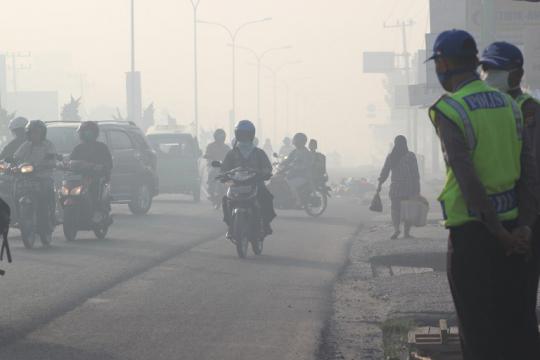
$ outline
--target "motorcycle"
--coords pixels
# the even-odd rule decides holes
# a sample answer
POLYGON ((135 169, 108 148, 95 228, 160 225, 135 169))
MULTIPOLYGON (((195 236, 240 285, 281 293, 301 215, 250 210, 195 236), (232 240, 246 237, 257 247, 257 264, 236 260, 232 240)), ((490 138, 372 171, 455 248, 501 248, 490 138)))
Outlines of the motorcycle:
POLYGON ((213 207, 216 209, 220 209, 222 206, 222 200, 226 193, 226 186, 222 182, 215 180, 219 173, 219 169, 214 168, 210 166, 209 170, 208 180, 209 178, 208 189, 209 187, 208 195, 209 199, 212 203, 213 207), (212 184, 209 182, 215 182, 212 184), (212 189, 212 191, 209 190, 212 189))
POLYGON ((326 181, 316 181, 309 179, 306 184, 299 189, 300 204, 297 204, 294 194, 287 181, 286 177, 287 169, 281 169, 279 161, 274 163, 275 171, 276 175, 269 181, 268 188, 274 196, 274 204, 276 208, 286 210, 304 210, 306 214, 312 217, 319 217, 326 211, 328 204, 328 200, 331 196, 330 192, 331 188, 326 185, 326 181))
POLYGON ((12 206, 12 222, 13 226, 20 229, 22 241, 26 249, 30 249, 34 247, 37 235, 39 237, 42 245, 46 247, 50 246, 55 223, 51 214, 45 214, 40 210, 40 206, 42 187, 41 180, 36 175, 39 171, 31 164, 17 164, 12 161, 0 164, 0 171, 10 179, 5 182, 10 184, 11 191, 8 196, 8 201, 12 206))
POLYGON ((93 231, 96 237, 101 240, 105 238, 112 223, 112 218, 110 214, 110 207, 109 203, 104 204, 109 198, 109 185, 102 177, 94 176, 96 172, 96 165, 82 161, 70 161, 61 164, 59 167, 65 171, 60 192, 60 203, 63 209, 63 229, 64 235, 67 241, 75 241, 78 231, 93 231), (92 194, 92 186, 97 190, 98 194, 92 194))
MULTIPOLYGON (((240 258, 245 258, 247 255, 250 242, 255 255, 262 255, 265 234, 263 228, 263 221, 260 212, 260 207, 257 201, 258 188, 257 181, 258 171, 244 167, 238 167, 217 176, 215 179, 227 185, 226 199, 231 216, 232 222, 231 231, 231 241, 236 245, 237 253, 240 258)), ((217 168, 221 168, 221 162, 213 161, 212 167, 217 168)))

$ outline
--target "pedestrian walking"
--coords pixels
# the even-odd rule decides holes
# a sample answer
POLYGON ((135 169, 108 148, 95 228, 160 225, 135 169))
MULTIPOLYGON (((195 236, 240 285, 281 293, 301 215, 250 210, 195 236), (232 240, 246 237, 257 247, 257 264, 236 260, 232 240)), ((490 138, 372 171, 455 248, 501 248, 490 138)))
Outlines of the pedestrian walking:
MULTIPOLYGON (((524 58, 520 49, 515 45, 505 42, 495 42, 487 47, 483 52, 481 59, 482 70, 487 84, 509 94, 517 103, 523 114, 525 129, 524 135, 528 137, 532 147, 536 151, 535 156, 537 169, 540 169, 540 127, 537 123, 540 119, 540 102, 522 90, 521 85, 524 74, 524 58)), ((526 307, 527 311, 522 313, 523 317, 514 331, 520 337, 526 340, 523 346, 530 347, 529 352, 536 355, 535 359, 540 359, 540 335, 538 329, 538 321, 536 312, 537 306, 538 287, 540 275, 540 222, 537 218, 531 237, 531 257, 526 265, 528 282, 526 307)), ((537 200, 540 194, 536 191, 537 200)))
MULTIPOLYGON (((390 239, 397 239, 400 234, 402 201, 420 196, 420 178, 417 160, 415 154, 408 149, 407 140, 404 136, 400 135, 395 138, 393 149, 386 159, 379 178, 378 193, 381 191, 382 186, 391 175, 391 182, 389 195, 391 202, 391 215, 394 232, 390 239)), ((410 238, 411 223, 404 222, 404 234, 405 238, 410 238)))
POLYGON ((523 134, 523 121, 520 109, 510 96, 491 87, 481 80, 477 72, 479 62, 476 42, 470 34, 462 30, 448 30, 437 36, 430 60, 435 61, 437 77, 447 93, 430 108, 429 115, 441 141, 447 167, 447 180, 439 199, 441 203, 446 226, 449 230, 448 263, 448 279, 459 322, 463 360, 481 360, 540 359, 514 330, 524 316, 527 287, 526 261, 530 253, 530 230, 536 218, 536 204, 531 186, 536 183, 536 167, 528 139, 523 134))

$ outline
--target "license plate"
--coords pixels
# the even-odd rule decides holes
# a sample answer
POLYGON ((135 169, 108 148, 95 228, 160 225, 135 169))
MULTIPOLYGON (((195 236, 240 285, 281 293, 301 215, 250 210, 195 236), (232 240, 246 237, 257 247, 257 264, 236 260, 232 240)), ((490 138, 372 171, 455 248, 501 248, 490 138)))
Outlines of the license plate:
POLYGON ((231 187, 231 191, 237 193, 242 193, 242 194, 251 192, 252 190, 252 186, 246 185, 244 186, 237 186, 231 187))

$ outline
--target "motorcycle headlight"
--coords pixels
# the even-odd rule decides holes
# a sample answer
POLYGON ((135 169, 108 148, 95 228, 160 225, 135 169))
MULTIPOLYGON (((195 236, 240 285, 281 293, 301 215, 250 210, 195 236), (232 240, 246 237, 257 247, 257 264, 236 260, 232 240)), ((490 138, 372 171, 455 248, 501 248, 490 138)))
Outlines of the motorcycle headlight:
POLYGON ((34 172, 34 166, 32 165, 22 165, 20 168, 20 172, 23 174, 28 174, 34 172))
POLYGON ((82 186, 78 186, 76 187, 72 189, 71 188, 70 195, 72 195, 77 196, 81 194, 82 192, 82 186))
POLYGON ((9 167, 9 165, 5 163, 0 163, 0 172, 5 172, 9 167))
POLYGON ((61 189, 61 195, 64 196, 68 196, 70 192, 69 188, 67 186, 63 186, 61 189))

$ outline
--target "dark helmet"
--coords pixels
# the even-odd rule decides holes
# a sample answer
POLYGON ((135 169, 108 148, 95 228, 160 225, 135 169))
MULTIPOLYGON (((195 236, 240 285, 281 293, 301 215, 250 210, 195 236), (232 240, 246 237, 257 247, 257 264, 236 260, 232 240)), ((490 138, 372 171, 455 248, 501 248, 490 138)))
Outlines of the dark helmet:
POLYGON ((480 60, 480 64, 486 69, 511 70, 522 68, 524 64, 524 59, 523 54, 519 48, 511 43, 501 41, 499 42, 494 42, 485 49, 480 60))
POLYGON ((226 132, 222 129, 218 129, 216 130, 215 131, 213 135, 214 139, 214 140, 218 141, 219 140, 224 141, 226 137, 226 132))
POLYGON ((295 134, 292 141, 294 146, 300 147, 304 147, 306 144, 308 139, 305 133, 298 133, 296 134, 295 134))
POLYGON ((247 120, 243 120, 239 122, 238 123, 235 128, 235 137, 237 141, 241 142, 246 141, 250 141, 250 142, 254 140, 256 130, 255 127, 251 121, 247 120))
POLYGON ((93 121, 83 121, 79 126, 77 130, 80 136, 83 132, 86 133, 90 133, 92 136, 92 140, 96 141, 99 136, 99 131, 100 133, 99 127, 97 123, 93 121))
POLYGON ((46 125, 43 121, 39 120, 31 120, 26 126, 26 131, 27 137, 29 137, 31 132, 34 131, 40 131, 41 139, 41 140, 45 140, 46 139, 47 129, 46 125))

